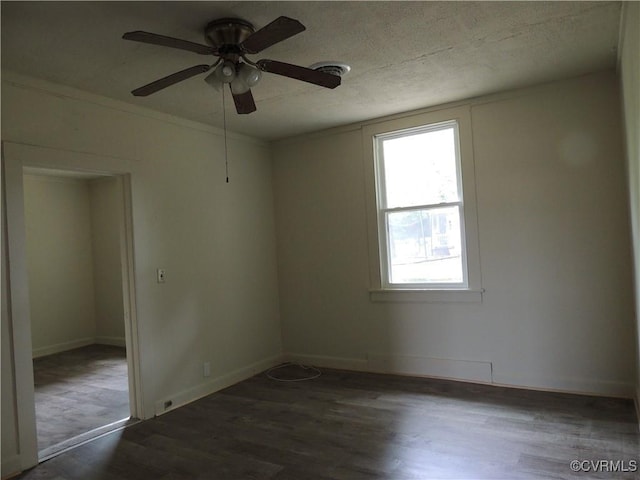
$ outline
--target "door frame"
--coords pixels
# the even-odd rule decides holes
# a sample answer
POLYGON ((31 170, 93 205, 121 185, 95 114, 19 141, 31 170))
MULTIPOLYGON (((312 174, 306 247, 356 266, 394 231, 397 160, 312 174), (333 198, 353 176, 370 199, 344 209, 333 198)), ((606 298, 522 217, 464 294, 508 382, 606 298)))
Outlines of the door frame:
POLYGON ((136 310, 135 275, 132 199, 132 169, 130 160, 86 153, 3 141, 2 146, 3 173, 6 215, 6 235, 9 317, 13 346, 12 350, 15 385, 15 401, 18 453, 22 471, 38 464, 38 457, 31 333, 31 323, 28 284, 23 178, 25 166, 71 172, 84 172, 117 177, 121 184, 123 196, 120 235, 125 338, 127 353, 130 410, 132 418, 144 418, 140 361, 139 337, 136 310))

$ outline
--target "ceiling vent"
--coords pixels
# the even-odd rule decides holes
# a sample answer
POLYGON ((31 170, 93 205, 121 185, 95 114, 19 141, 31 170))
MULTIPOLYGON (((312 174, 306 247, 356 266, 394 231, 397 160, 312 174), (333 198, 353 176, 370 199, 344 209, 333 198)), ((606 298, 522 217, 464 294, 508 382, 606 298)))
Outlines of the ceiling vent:
POLYGON ((331 61, 326 61, 313 64, 309 68, 313 70, 334 75, 340 77, 345 75, 351 71, 351 67, 345 63, 341 62, 331 61))

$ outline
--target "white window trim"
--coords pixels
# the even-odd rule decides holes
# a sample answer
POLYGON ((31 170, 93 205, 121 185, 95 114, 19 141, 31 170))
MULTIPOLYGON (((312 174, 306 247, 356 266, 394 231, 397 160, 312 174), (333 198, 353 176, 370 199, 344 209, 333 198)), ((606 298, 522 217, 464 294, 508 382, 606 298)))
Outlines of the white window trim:
POLYGON ((463 278, 461 282, 453 283, 429 283, 428 289, 456 290, 468 288, 468 284, 466 244, 464 226, 465 221, 464 210, 464 198, 461 171, 459 140, 459 128, 456 120, 449 121, 380 134, 373 137, 376 174, 376 195, 378 214, 378 238, 387 240, 387 241, 379 241, 380 247, 380 258, 382 289, 425 289, 425 283, 405 284, 393 284, 389 282, 390 274, 389 268, 391 263, 388 250, 388 224, 385 217, 390 213, 396 212, 439 208, 446 207, 458 207, 460 213, 463 278), (460 194, 459 201, 434 204, 414 205, 406 207, 388 208, 386 201, 386 191, 383 154, 380 150, 381 144, 379 140, 402 138, 408 135, 438 131, 452 127, 454 132, 456 170, 457 174, 457 189, 460 194))
POLYGON ((369 250, 370 282, 370 300, 376 302, 478 302, 482 300, 482 294, 479 249, 474 165, 470 105, 428 112, 365 125, 362 129, 364 164, 366 184, 367 227, 369 250), (467 267, 465 271, 466 276, 464 285, 434 285, 427 288, 422 285, 393 285, 386 282, 387 275, 383 270, 385 262, 381 261, 386 252, 386 245, 381 245, 380 229, 385 227, 378 208, 378 179, 376 173, 376 142, 374 137, 443 123, 456 121, 463 196, 462 229, 464 252, 467 267))

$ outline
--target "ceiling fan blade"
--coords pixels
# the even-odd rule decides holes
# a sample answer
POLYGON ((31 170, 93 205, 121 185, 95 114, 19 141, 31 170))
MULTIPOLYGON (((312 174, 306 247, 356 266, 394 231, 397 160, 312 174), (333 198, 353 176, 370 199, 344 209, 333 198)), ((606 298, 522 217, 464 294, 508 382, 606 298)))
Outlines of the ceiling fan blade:
POLYGON ((338 76, 299 66, 272 60, 265 59, 257 61, 257 64, 261 70, 268 72, 303 81, 325 87, 333 89, 341 84, 341 78, 338 76))
POLYGON ((131 92, 134 96, 147 96, 172 85, 201 73, 208 71, 212 66, 203 64, 188 68, 157 80, 153 82, 136 89, 131 92))
POLYGON ((253 96, 250 90, 246 92, 241 94, 233 94, 233 97, 237 113, 240 114, 248 114, 256 111, 256 107, 253 96))
POLYGON ((241 46, 246 53, 253 54, 258 53, 267 48, 275 44, 293 36, 305 30, 305 26, 298 21, 285 16, 281 16, 264 27, 255 32, 242 42, 241 46))
POLYGON ((200 54, 216 54, 218 50, 212 47, 188 41, 175 38, 142 31, 134 31, 125 33, 122 38, 128 40, 163 46, 185 50, 186 50, 200 54))

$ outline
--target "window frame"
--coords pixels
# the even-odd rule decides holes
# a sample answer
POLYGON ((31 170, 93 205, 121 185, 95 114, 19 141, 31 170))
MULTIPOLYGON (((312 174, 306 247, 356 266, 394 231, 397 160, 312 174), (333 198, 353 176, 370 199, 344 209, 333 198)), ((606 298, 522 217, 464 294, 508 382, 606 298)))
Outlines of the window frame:
MULTIPOLYGON (((470 106, 463 106, 409 115, 363 125, 362 133, 367 195, 367 217, 370 275, 370 297, 372 301, 381 302, 478 302, 482 300, 476 200, 475 177, 471 131, 471 115, 470 106), (382 215, 397 209, 387 209, 381 201, 384 184, 381 155, 378 154, 378 139, 401 137, 411 133, 442 129, 455 124, 457 177, 460 199, 454 205, 460 204, 461 240, 463 263, 463 283, 414 283, 408 284, 390 283, 389 272, 387 223, 382 215)), ((451 203, 427 205, 430 209, 446 206, 451 203)), ((418 207, 403 207, 399 210, 422 209, 418 207)))
POLYGON ((382 288, 387 289, 451 289, 455 290, 468 288, 468 275, 465 230, 464 201, 464 191, 462 182, 458 124, 456 120, 448 121, 379 134, 373 136, 376 174, 376 186, 378 218, 378 233, 380 248, 380 261, 382 288), (435 282, 395 283, 391 282, 391 259, 389 249, 390 236, 389 229, 388 214, 396 212, 429 211, 447 207, 457 207, 460 221, 462 276, 462 282, 435 282), (453 128, 454 138, 455 160, 458 200, 453 202, 445 202, 396 207, 389 207, 387 201, 387 191, 385 183, 385 161, 383 151, 383 142, 388 139, 403 138, 408 136, 444 130, 453 128))

